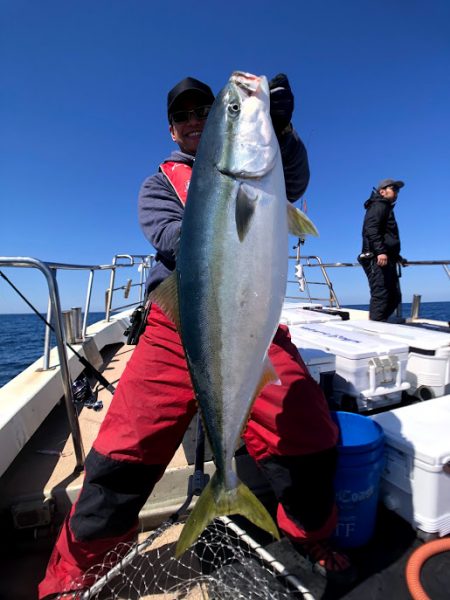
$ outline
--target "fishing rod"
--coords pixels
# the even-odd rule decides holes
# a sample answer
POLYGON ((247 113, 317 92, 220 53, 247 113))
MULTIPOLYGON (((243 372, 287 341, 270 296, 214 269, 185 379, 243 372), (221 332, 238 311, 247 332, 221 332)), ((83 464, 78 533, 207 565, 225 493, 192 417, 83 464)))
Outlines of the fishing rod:
MULTIPOLYGON (((94 377, 100 383, 113 395, 115 391, 115 387, 88 361, 75 350, 71 344, 66 341, 67 346, 69 347, 83 365, 88 373, 94 377)), ((6 275, 0 270, 0 275, 16 292, 33 311, 46 325, 48 327, 55 333, 55 329, 39 312, 6 275)))

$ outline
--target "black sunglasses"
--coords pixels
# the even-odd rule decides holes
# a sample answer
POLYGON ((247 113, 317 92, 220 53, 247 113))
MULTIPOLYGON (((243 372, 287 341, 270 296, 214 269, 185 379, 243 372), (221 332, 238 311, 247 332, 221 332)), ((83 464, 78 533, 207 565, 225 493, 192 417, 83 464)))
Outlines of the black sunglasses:
POLYGON ((181 123, 189 121, 191 115, 195 116, 198 120, 202 120, 206 119, 211 109, 211 105, 206 105, 204 106, 197 107, 191 110, 183 110, 172 113, 170 117, 172 122, 177 123, 181 123))

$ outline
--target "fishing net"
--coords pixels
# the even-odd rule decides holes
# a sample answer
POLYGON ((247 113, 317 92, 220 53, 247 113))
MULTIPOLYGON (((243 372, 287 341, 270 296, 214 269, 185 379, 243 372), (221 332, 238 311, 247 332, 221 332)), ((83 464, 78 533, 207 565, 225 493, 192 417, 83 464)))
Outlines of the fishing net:
POLYGON ((122 544, 109 553, 103 563, 88 571, 82 580, 71 583, 71 590, 59 595, 61 599, 93 600, 119 599, 138 600, 280 600, 302 598, 310 600, 314 598, 294 576, 288 573, 284 566, 259 545, 226 516, 214 521, 203 533, 195 545, 188 550, 178 559, 174 555, 175 547, 183 524, 166 522, 142 541, 126 545, 122 544))

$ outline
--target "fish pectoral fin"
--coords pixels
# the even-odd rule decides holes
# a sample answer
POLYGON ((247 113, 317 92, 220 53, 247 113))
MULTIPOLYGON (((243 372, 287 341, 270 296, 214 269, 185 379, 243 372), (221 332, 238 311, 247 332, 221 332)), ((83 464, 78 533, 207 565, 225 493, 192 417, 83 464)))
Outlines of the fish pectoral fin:
POLYGON ((239 482, 237 487, 230 490, 225 488, 223 482, 219 480, 216 472, 200 496, 184 526, 176 547, 175 556, 179 557, 196 541, 202 532, 216 517, 237 514, 244 516, 256 525, 271 534, 275 539, 281 539, 277 527, 267 510, 245 484, 239 482))
POLYGON ((177 274, 174 272, 157 286, 150 294, 149 297, 150 301, 156 303, 161 308, 168 318, 174 322, 178 331, 180 331, 180 323, 178 297, 177 280, 177 274))
POLYGON ((241 183, 238 189, 236 198, 235 213, 236 224, 238 236, 240 241, 243 241, 248 231, 252 217, 253 217, 257 202, 260 198, 260 194, 257 189, 252 186, 245 183, 241 183))
POLYGON ((315 226, 311 220, 306 216, 306 214, 299 209, 295 207, 289 202, 287 203, 288 223, 289 232, 297 237, 303 237, 306 233, 314 236, 318 236, 319 234, 315 226))

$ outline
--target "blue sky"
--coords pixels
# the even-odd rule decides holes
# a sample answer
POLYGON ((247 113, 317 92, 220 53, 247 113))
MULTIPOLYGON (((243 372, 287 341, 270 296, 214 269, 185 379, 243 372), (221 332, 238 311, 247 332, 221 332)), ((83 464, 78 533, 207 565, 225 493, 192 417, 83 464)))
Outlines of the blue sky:
MULTIPOLYGON (((380 178, 393 177, 406 181, 395 210, 402 237, 402 255, 411 260, 449 259, 450 119, 450 4, 447 0, 251 1, 230 4, 211 0, 158 2, 147 0, 3 0, 1 4, 0 77, 2 92, 0 103, 0 167, 1 189, 0 255, 35 257, 44 260, 82 264, 109 263, 116 253, 146 253, 152 250, 140 230, 137 219, 137 195, 141 183, 175 147, 168 133, 165 109, 167 90, 187 74, 204 80, 218 93, 234 69, 272 76, 282 71, 289 75, 297 105, 293 122, 308 147, 312 178, 306 194, 308 213, 320 230, 320 239, 307 241, 303 252, 320 256, 325 262, 354 261, 359 251, 364 201, 380 178)), ((422 292, 422 301, 449 300, 449 281, 441 267, 404 269, 403 284, 404 300, 409 301, 413 292, 422 292)), ((342 303, 368 301, 367 283, 362 272, 336 275, 335 288, 342 303)), ((26 269, 6 272, 42 311, 47 306, 43 277, 26 269)), ((0 282, 0 312, 24 312, 28 309, 0 282)), ((62 300, 71 306, 84 302, 80 284, 67 281, 68 296, 62 300)), ((102 308, 105 284, 92 301, 94 308, 102 308)))

